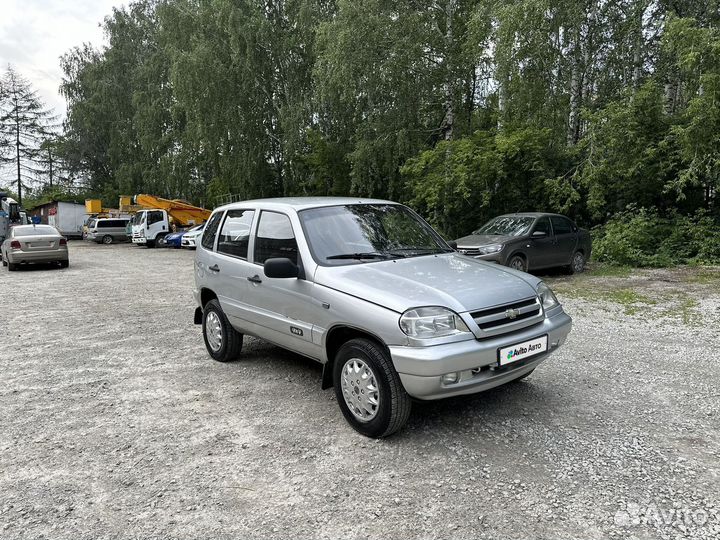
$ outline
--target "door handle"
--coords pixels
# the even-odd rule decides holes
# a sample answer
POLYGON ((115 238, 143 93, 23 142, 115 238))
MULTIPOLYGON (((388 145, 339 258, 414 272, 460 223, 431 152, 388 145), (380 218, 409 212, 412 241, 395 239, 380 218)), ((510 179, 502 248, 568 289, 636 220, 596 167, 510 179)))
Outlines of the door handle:
POLYGON ((207 268, 209 269, 208 270, 215 272, 219 272, 220 270, 219 266, 216 264, 207 268))
POLYGON ((258 275, 254 275, 256 276, 248 277, 247 276, 247 280, 253 283, 258 284, 262 283, 262 281, 258 275))

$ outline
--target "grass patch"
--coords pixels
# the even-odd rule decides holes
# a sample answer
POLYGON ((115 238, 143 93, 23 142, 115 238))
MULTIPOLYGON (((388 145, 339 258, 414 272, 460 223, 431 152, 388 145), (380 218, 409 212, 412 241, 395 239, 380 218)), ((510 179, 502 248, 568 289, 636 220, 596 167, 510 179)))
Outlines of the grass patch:
POLYGON ((701 269, 696 272, 694 272, 685 280, 690 283, 705 284, 720 284, 720 270, 701 269))
POLYGON ((622 306, 626 315, 633 315, 637 313, 642 305, 656 305, 657 301, 647 296, 643 295, 632 289, 626 288, 603 290, 592 289, 588 287, 569 289, 562 290, 562 294, 572 297, 618 304, 622 306))
POLYGON ((608 277, 627 278, 631 276, 632 272, 632 268, 627 266, 620 266, 605 264, 595 264, 589 270, 589 275, 593 277, 608 277))
POLYGON ((679 317, 685 325, 690 325, 697 324, 700 320, 700 315, 695 308, 699 307, 699 302, 692 298, 684 298, 675 306, 665 311, 663 315, 671 317, 679 317))
POLYGON ((641 294, 634 290, 630 289, 617 289, 600 293, 600 298, 606 301, 617 303, 624 307, 625 314, 630 315, 634 315, 639 309, 639 304, 650 305, 656 304, 657 302, 651 298, 641 294))

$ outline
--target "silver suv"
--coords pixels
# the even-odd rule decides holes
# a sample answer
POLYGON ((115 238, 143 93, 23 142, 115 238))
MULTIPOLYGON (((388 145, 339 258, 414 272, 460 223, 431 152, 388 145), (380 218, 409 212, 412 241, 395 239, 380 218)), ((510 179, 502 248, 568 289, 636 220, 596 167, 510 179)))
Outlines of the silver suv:
POLYGON ((572 322, 550 289, 534 276, 456 253, 426 222, 408 207, 388 201, 345 198, 289 198, 248 201, 217 208, 208 222, 195 257, 195 324, 202 324, 204 340, 211 358, 224 362, 239 357, 244 334, 255 336, 323 363, 322 389, 333 387, 343 415, 356 430, 369 437, 384 437, 400 429, 410 416, 411 398, 429 400, 478 392, 526 377, 566 340, 572 322))

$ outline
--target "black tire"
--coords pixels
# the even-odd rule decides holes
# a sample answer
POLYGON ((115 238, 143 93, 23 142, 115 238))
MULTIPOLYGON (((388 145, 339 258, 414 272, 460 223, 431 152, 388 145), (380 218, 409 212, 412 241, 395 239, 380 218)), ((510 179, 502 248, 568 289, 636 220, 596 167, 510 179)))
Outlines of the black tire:
POLYGON ((527 260, 521 255, 518 254, 511 256, 507 263, 507 266, 520 271, 527 272, 528 267, 527 266, 527 260))
POLYGON ((569 265, 568 269, 571 274, 576 274, 584 272, 586 264, 585 256, 582 252, 576 251, 573 255, 570 266, 569 265))
POLYGON ((59 263, 61 268, 68 268, 69 266, 69 260, 60 260, 59 263))
POLYGON ((8 266, 8 265, 7 261, 3 259, 2 262, 2 266, 8 266))
POLYGON ((158 237, 156 241, 157 245, 157 247, 162 248, 166 247, 166 244, 165 237, 158 237))
POLYGON ((204 306, 202 320, 202 324, 203 336, 207 351, 214 360, 221 362, 226 362, 234 360, 238 358, 241 352, 243 343, 243 334, 239 333, 232 327, 217 300, 213 299, 204 306), (213 322, 208 322, 208 317, 212 318, 211 314, 215 314, 217 317, 222 338, 220 347, 215 351, 208 339, 208 333, 207 326, 213 322))
POLYGON ((102 238, 102 243, 105 244, 112 244, 113 242, 113 237, 110 235, 104 235, 102 238))
POLYGON ((522 381, 523 380, 529 376, 534 372, 535 368, 533 368, 533 369, 519 377, 511 381, 507 384, 510 384, 522 381))
POLYGON ((8 262, 8 271, 16 271, 18 266, 17 264, 8 262))
POLYGON ((394 433, 403 427, 409 418, 411 410, 411 400, 403 387, 400 379, 385 348, 370 339, 358 338, 346 342, 338 351, 335 356, 333 370, 333 377, 335 393, 338 404, 345 418, 354 429, 367 437, 378 438, 386 437, 394 433), (368 421, 360 420, 349 408, 344 397, 341 380, 346 363, 352 359, 360 359, 370 368, 377 384, 379 395, 379 405, 374 417, 368 421))
POLYGON ((147 240, 146 242, 146 246, 148 249, 155 248, 156 244, 154 240, 147 240))

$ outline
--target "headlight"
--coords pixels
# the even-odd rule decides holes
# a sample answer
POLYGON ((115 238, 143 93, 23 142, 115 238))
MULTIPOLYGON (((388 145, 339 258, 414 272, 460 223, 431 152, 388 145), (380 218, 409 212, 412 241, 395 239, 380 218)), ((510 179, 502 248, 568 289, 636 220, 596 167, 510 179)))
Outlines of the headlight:
POLYGON ((400 327, 404 333, 410 337, 421 339, 427 339, 448 336, 470 331, 462 319, 454 312, 446 308, 437 306, 415 308, 407 311, 400 317, 400 327))
POLYGON ((547 285, 540 281, 537 288, 537 293, 542 303, 545 310, 547 310, 560 304, 552 291, 547 285))
POLYGON ((502 250, 503 246, 503 244, 489 244, 491 245, 480 246, 478 249, 479 253, 484 255, 485 254, 489 254, 496 253, 502 250))

